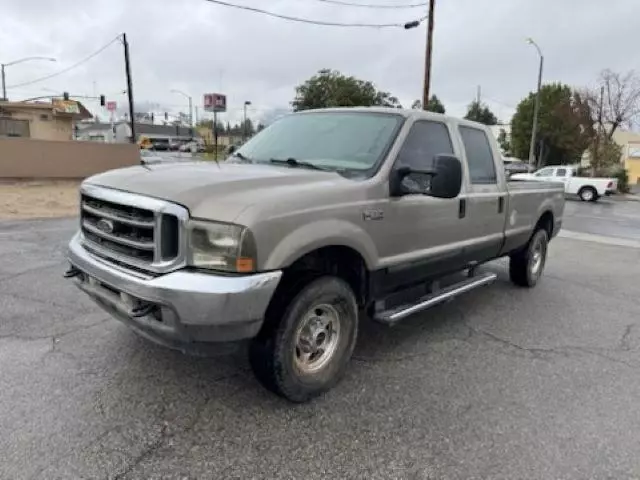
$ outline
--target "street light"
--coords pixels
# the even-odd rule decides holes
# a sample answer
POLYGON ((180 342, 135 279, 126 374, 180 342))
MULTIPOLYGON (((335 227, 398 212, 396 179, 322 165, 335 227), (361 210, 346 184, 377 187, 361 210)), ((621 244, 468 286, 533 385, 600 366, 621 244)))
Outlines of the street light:
POLYGON ((7 63, 0 64, 1 75, 2 89, 2 100, 7 101, 6 87, 5 72, 5 67, 15 65, 24 62, 34 60, 42 60, 54 62, 57 60, 51 57, 31 56, 32 57, 27 57, 20 59, 7 63))
POLYGON ((193 116, 192 97, 181 90, 173 89, 170 92, 180 94, 184 96, 188 99, 189 103, 189 118, 190 134, 193 139, 193 116))
POLYGON ((243 134, 243 142, 246 141, 247 137, 247 107, 253 104, 249 101, 245 101, 244 104, 244 113, 243 134))
POLYGON ((527 38, 527 43, 534 46, 539 54, 540 60, 538 77, 537 92, 535 100, 533 121, 530 144, 529 159, 529 164, 533 165, 535 161, 535 146, 538 127, 538 120, 540 104, 540 95, 542 79, 543 69, 544 57, 540 48, 532 38, 527 38))

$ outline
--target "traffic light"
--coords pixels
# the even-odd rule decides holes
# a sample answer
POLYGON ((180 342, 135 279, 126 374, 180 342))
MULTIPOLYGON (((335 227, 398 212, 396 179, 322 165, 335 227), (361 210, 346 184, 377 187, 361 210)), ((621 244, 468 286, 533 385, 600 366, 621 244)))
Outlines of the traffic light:
POLYGON ((69 93, 65 91, 64 93, 63 91, 63 99, 66 101, 70 100, 69 99, 69 93))
POLYGON ((106 100, 105 95, 100 95, 100 104, 103 108, 106 104, 106 100))

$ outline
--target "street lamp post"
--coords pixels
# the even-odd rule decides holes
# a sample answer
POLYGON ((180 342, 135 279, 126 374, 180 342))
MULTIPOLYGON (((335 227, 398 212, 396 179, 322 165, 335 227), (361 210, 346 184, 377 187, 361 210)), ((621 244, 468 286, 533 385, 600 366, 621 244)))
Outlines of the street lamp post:
POLYGON ((244 113, 243 132, 243 142, 246 141, 247 137, 247 107, 251 105, 251 101, 245 101, 244 104, 244 113))
POLYGON ((20 59, 7 63, 0 64, 1 75, 2 91, 2 100, 6 101, 7 99, 6 89, 5 68, 6 67, 28 61, 35 60, 44 60, 54 62, 57 60, 51 57, 31 56, 32 57, 27 57, 20 59))
POLYGON ((532 38, 528 38, 527 42, 535 47, 539 55, 540 59, 538 77, 537 90, 534 107, 534 112, 529 154, 529 164, 532 165, 535 163, 535 147, 538 128, 538 120, 540 105, 540 97, 543 71, 544 57, 540 48, 532 38))
POLYGON ((172 89, 171 92, 174 93, 180 94, 184 96, 188 99, 189 105, 189 120, 190 134, 193 140, 193 106, 192 97, 184 92, 181 91, 176 89, 172 89))

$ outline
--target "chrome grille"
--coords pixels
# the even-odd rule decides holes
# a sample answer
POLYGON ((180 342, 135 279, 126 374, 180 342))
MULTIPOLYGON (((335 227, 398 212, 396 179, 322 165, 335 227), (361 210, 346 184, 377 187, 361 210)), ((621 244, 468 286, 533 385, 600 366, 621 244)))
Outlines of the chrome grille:
POLYGON ((183 229, 188 215, 186 209, 177 205, 152 198, 100 187, 83 186, 81 190, 81 231, 85 248, 97 256, 120 266, 127 266, 139 270, 161 273, 184 265, 183 229))

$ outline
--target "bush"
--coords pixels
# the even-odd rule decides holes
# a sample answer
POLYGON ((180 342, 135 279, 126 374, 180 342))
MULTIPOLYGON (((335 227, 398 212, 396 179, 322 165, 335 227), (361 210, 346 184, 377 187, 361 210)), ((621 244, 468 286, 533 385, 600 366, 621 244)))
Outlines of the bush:
POLYGON ((618 191, 622 193, 629 193, 630 190, 629 185, 629 178, 627 170, 623 168, 619 168, 614 174, 618 181, 618 191))

